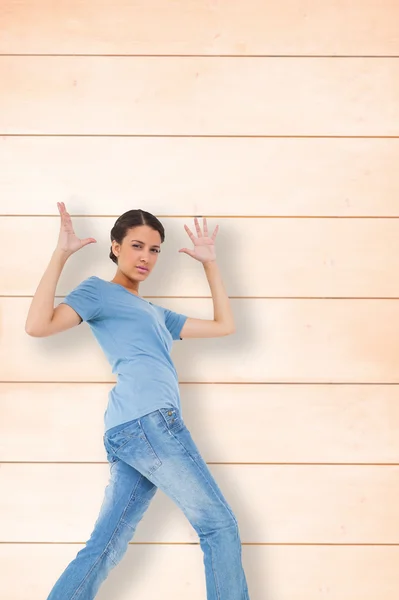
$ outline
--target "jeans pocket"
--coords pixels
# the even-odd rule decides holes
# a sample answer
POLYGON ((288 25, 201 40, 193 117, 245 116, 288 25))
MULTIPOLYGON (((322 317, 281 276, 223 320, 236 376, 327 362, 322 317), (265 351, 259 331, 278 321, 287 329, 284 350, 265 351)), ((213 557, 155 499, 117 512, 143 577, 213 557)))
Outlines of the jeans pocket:
POLYGON ((136 419, 122 428, 108 434, 106 433, 104 437, 104 443, 108 453, 112 461, 121 460, 142 472, 143 474, 150 475, 162 465, 161 461, 144 430, 141 419, 136 419))
POLYGON ((109 464, 112 470, 112 466, 119 460, 120 460, 114 453, 107 442, 106 435, 104 435, 103 438, 103 442, 106 453, 106 457, 109 464))
POLYGON ((158 469, 162 464, 162 462, 145 432, 143 427, 141 423, 139 423, 140 431, 140 443, 137 447, 137 457, 141 460, 147 471, 149 475, 158 469))
POLYGON ((130 422, 123 427, 118 429, 114 432, 108 433, 106 432, 104 436, 104 444, 107 451, 111 456, 122 450, 124 446, 130 442, 133 438, 139 439, 140 433, 140 428, 137 421, 135 420, 130 422))

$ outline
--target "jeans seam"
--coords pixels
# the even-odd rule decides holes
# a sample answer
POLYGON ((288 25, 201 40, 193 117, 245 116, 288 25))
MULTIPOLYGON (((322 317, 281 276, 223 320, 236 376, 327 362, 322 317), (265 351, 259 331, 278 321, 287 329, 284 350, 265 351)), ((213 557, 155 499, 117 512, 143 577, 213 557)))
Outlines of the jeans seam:
MULTIPOLYGON (((184 445, 180 441, 168 427, 169 432, 180 445, 186 453, 197 466, 198 467, 202 477, 206 483, 211 489, 213 494, 217 499, 228 511, 235 521, 235 517, 229 507, 218 497, 213 488, 208 481, 205 476, 202 470, 201 466, 195 459, 184 445)), ((208 545, 210 549, 211 558, 212 570, 214 576, 215 586, 216 591, 218 600, 220 600, 220 593, 216 573, 214 567, 212 547, 201 527, 199 526, 200 530, 204 536, 204 540, 208 545)), ((164 418, 165 422, 167 423, 166 419, 164 418)), ((234 522, 235 528, 236 526, 234 522)))
POLYGON ((113 538, 116 532, 119 527, 121 522, 131 503, 134 498, 137 488, 143 477, 141 473, 140 476, 130 496, 126 506, 124 510, 107 543, 103 551, 92 566, 90 570, 86 575, 86 576, 77 589, 74 593, 70 600, 77 598, 77 594, 81 591, 82 587, 87 580, 89 576, 93 571, 96 566, 103 556, 108 553, 109 558, 113 563, 116 567, 116 564, 108 552, 108 549, 113 538))
MULTIPOLYGON (((124 448, 131 440, 136 438, 134 436, 130 436, 126 434, 122 434, 124 435, 124 437, 128 438, 126 441, 115 450, 113 449, 108 437, 106 435, 104 436, 106 439, 108 444, 111 449, 111 453, 119 460, 121 460, 119 456, 118 457, 118 452, 124 448)), ((120 433, 119 431, 116 433, 120 433)))
MULTIPOLYGON (((215 584, 215 588, 217 595, 217 599, 220 600, 220 592, 218 584, 218 582, 214 566, 213 556, 212 547, 209 541, 205 536, 204 539, 206 543, 207 543, 210 549, 211 561, 212 566, 212 570, 214 577, 215 584)), ((203 530, 200 527, 201 531, 203 530)))
POLYGON ((162 462, 149 440, 144 430, 143 426, 141 422, 141 419, 138 419, 138 424, 142 434, 143 438, 143 440, 147 446, 147 447, 152 453, 155 458, 158 462, 159 463, 156 467, 149 469, 150 475, 162 465, 162 462))
POLYGON ((204 480, 209 487, 216 498, 228 511, 233 518, 234 522, 236 520, 235 516, 230 508, 227 503, 223 502, 218 496, 212 486, 209 482, 205 476, 201 466, 197 461, 195 458, 188 450, 173 433, 174 432, 170 432, 171 434, 184 450, 191 459, 196 464, 199 469, 204 480))

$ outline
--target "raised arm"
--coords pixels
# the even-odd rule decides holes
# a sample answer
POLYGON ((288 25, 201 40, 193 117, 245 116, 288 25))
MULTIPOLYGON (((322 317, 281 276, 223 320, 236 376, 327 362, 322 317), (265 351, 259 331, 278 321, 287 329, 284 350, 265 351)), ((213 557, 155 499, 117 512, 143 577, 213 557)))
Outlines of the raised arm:
POLYGON ((69 257, 87 244, 97 242, 94 238, 79 239, 74 232, 72 222, 64 203, 57 203, 60 216, 60 230, 58 242, 34 295, 28 313, 25 326, 25 330, 28 335, 35 337, 45 337, 70 328, 80 323, 81 319, 72 308, 64 304, 54 307, 55 294, 58 281, 64 266, 69 257))
POLYGON ((180 334, 180 338, 192 338, 219 337, 229 335, 235 332, 235 327, 234 318, 230 303, 229 298, 224 287, 219 267, 216 261, 216 254, 214 242, 218 232, 219 226, 215 227, 213 234, 209 238, 208 233, 207 219, 203 217, 203 226, 204 232, 201 231, 197 216, 194 220, 198 238, 197 238, 185 224, 186 231, 194 245, 194 249, 183 248, 178 251, 185 253, 203 264, 210 288, 212 296, 214 312, 214 319, 211 320, 188 317, 184 324, 180 334))
POLYGON ((203 264, 211 291, 214 311, 214 319, 210 320, 188 317, 184 324, 180 334, 180 338, 209 338, 226 336, 235 332, 235 324, 229 298, 224 287, 219 267, 215 260, 208 263, 203 264))

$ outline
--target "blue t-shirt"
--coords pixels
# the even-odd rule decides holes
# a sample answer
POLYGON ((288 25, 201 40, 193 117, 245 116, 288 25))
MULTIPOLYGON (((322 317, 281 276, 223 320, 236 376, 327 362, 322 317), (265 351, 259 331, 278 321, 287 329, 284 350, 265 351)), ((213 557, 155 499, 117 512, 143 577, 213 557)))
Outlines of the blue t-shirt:
POLYGON ((169 407, 181 410, 177 371, 171 358, 170 353, 173 341, 183 339, 178 336, 188 316, 177 313, 150 302, 129 291, 122 285, 91 276, 82 282, 68 294, 62 302, 72 307, 83 320, 87 322, 105 354, 117 378, 116 384, 109 392, 107 409, 104 414, 105 431, 115 426, 140 417, 158 408, 169 407))

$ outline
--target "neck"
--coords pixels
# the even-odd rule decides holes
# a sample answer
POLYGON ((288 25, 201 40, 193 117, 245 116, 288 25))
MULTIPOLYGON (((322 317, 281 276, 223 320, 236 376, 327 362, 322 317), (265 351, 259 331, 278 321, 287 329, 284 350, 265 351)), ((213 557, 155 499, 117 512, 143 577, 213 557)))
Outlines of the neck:
POLYGON ((118 270, 114 277, 111 281, 112 283, 116 283, 126 288, 131 292, 136 294, 139 295, 139 282, 135 281, 133 281, 125 275, 120 271, 118 270))

